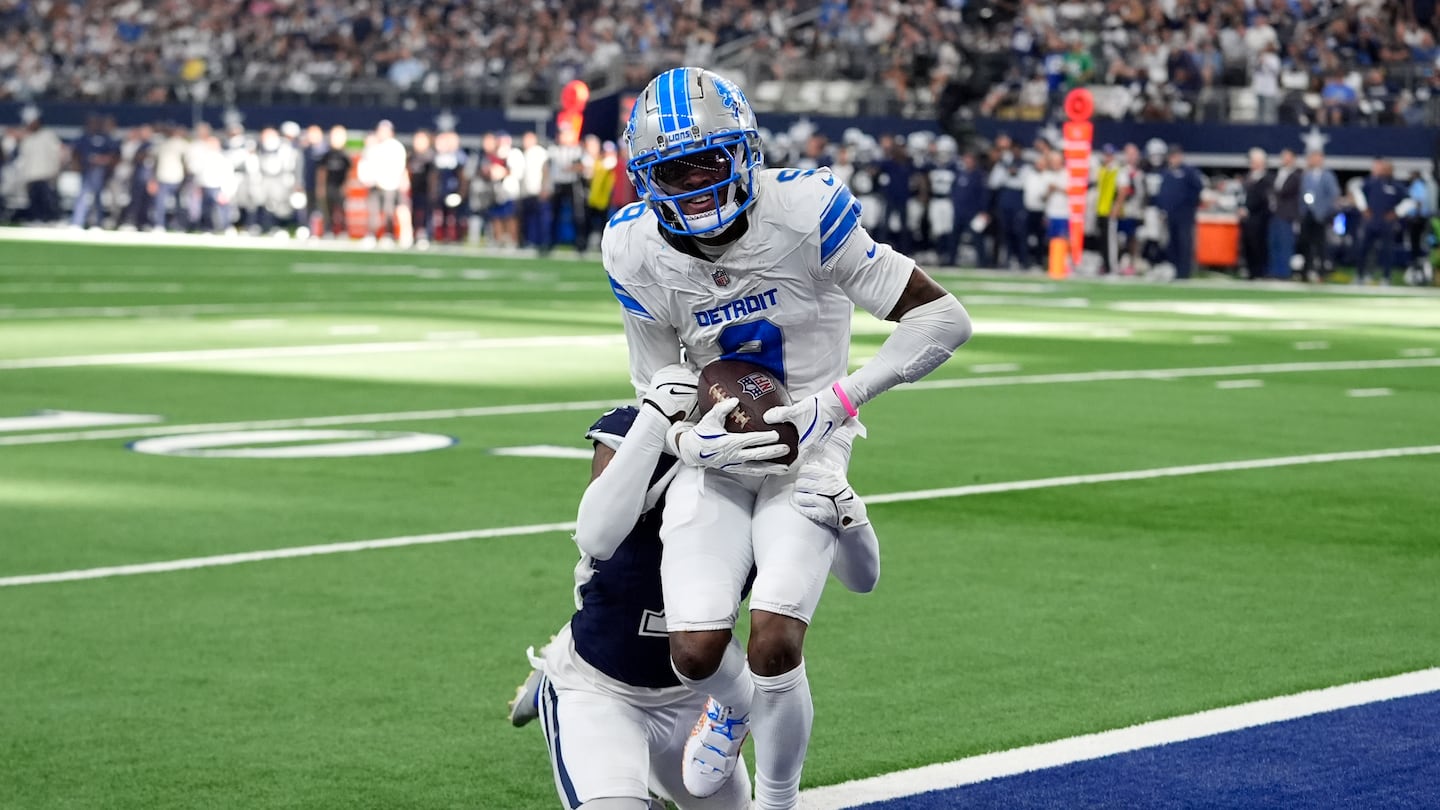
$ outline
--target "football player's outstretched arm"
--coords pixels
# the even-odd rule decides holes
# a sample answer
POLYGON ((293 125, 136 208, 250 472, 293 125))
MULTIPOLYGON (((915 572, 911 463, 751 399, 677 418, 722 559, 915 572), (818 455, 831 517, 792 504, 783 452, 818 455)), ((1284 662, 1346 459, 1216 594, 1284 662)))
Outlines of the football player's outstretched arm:
POLYGON ((830 257, 822 256, 831 278, 853 302, 875 315, 899 324, 870 361, 849 375, 793 405, 766 413, 767 422, 791 421, 801 433, 800 459, 812 456, 829 437, 831 431, 857 412, 860 406, 898 384, 919 380, 945 362, 971 336, 971 318, 956 298, 915 265, 914 261, 875 241, 856 223, 830 257))
POLYGON ((592 463, 592 480, 582 497, 577 516, 575 542, 584 553, 599 560, 608 559, 631 532, 644 511, 655 504, 649 498, 651 491, 663 491, 651 486, 651 479, 664 449, 667 430, 694 408, 696 399, 696 373, 686 366, 675 364, 661 369, 652 376, 635 419, 618 451, 597 442, 592 463))

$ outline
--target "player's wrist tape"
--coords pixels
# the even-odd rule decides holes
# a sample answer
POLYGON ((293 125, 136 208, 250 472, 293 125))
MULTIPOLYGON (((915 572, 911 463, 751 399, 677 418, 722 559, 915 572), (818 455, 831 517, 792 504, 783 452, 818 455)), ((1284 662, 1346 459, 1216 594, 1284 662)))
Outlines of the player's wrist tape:
POLYGON ((832 385, 832 389, 846 413, 848 417, 855 418, 858 414, 858 409, 854 406, 838 381, 832 385))

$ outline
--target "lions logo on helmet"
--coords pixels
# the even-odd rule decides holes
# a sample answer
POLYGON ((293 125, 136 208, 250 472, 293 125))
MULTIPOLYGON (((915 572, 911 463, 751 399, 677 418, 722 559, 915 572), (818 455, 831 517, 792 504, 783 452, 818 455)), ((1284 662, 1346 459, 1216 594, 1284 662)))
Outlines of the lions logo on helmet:
POLYGON ((656 214, 662 226, 672 233, 691 236, 718 235, 735 222, 755 202, 755 175, 762 165, 761 142, 750 106, 742 91, 730 81, 704 69, 688 67, 669 70, 656 77, 637 98, 625 134, 631 157, 626 167, 638 195, 656 214))

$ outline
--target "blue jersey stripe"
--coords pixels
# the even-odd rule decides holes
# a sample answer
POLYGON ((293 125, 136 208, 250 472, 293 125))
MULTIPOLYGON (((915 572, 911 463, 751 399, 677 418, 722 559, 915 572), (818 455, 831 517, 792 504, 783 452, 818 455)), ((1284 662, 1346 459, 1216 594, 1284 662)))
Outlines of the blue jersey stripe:
POLYGON ((609 278, 613 293, 624 309, 637 316, 654 321, 654 317, 632 296, 623 287, 611 277, 609 278))
POLYGON ((858 226, 859 222, 859 205, 852 205, 833 231, 822 238, 821 253, 822 264, 827 264, 845 243, 858 226))
POLYGON ((572 780, 564 763, 563 754, 561 747, 558 706, 558 697, 553 686, 547 682, 546 689, 548 693, 554 741, 554 762, 556 766, 561 786, 565 793, 567 801, 571 810, 578 810, 582 803, 577 794, 572 780))
POLYGON ((828 233, 831 229, 841 218, 854 200, 852 193, 843 185, 827 205, 821 221, 821 230, 822 236, 828 233))

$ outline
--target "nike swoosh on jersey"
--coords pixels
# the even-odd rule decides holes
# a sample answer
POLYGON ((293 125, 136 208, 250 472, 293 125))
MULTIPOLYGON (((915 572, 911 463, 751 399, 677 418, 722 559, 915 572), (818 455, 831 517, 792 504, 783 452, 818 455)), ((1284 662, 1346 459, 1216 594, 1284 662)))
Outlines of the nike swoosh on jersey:
POLYGON ((866 254, 867 258, 873 259, 877 252, 877 245, 873 245, 867 250, 866 254))
POLYGON ((833 186, 835 182, 835 178, 832 176, 822 176, 822 181, 825 185, 829 186, 833 186))

